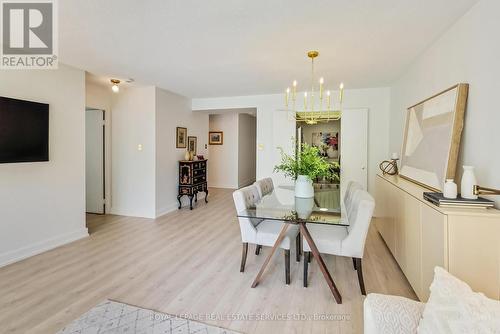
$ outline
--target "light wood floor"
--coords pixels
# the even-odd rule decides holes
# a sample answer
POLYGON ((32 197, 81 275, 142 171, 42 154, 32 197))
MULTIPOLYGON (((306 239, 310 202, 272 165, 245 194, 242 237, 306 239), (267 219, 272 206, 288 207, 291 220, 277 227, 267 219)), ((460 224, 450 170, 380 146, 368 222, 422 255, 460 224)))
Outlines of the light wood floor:
MULTIPOLYGON (((249 287, 269 249, 264 249, 260 256, 255 256, 253 246, 250 250, 245 273, 239 273, 241 241, 230 190, 212 189, 208 205, 201 201, 193 211, 183 209, 155 220, 117 216, 88 216, 90 237, 0 269, 0 333, 54 333, 103 300, 111 299, 172 314, 195 316, 209 314, 221 318, 226 316, 279 315, 346 315, 348 320, 334 321, 263 321, 220 319, 202 321, 246 333, 362 333, 362 305, 364 298, 360 294, 356 273, 349 258, 325 256, 328 267, 343 297, 343 305, 336 304, 314 260, 310 268, 310 283, 308 289, 302 286, 302 262, 296 264, 292 250, 291 274, 292 282, 288 287, 284 283, 284 260, 281 252, 273 260, 260 285, 254 289, 249 287)), ((387 293, 416 298, 414 293, 372 224, 368 239, 363 263, 367 292, 387 293)))

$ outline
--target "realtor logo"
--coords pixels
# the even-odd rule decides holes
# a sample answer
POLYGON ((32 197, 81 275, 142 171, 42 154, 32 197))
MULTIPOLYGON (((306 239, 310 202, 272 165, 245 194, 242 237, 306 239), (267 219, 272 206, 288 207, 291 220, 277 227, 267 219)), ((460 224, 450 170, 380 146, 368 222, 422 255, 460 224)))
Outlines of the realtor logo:
POLYGON ((0 68, 4 69, 57 69, 57 61, 56 8, 55 0, 34 0, 30 1, 0 0, 1 7, 2 31, 1 36, 2 40, 0 68))

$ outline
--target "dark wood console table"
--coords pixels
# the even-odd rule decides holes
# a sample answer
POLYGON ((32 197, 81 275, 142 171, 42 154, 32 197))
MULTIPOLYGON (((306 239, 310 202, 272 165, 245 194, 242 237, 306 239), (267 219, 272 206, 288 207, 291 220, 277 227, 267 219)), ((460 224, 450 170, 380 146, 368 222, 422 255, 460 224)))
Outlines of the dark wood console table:
POLYGON ((190 161, 183 160, 179 161, 179 182, 177 199, 179 203, 179 209, 181 209, 181 197, 185 195, 189 197, 190 201, 190 209, 193 210, 193 197, 197 203, 197 196, 198 192, 205 192, 205 202, 208 203, 207 168, 207 160, 206 160, 190 161))

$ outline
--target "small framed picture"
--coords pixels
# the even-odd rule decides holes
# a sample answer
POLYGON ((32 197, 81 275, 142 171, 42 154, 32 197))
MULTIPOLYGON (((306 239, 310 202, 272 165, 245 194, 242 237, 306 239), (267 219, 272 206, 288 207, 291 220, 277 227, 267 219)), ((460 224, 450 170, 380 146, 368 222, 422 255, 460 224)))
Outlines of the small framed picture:
POLYGON ((192 152, 195 156, 197 152, 197 137, 195 136, 188 136, 188 151, 192 152))
POLYGON ((210 131, 209 134, 209 145, 223 145, 223 132, 221 131, 210 131))
POLYGON ((181 127, 177 127, 176 130, 176 148, 186 148, 187 146, 187 128, 181 127))

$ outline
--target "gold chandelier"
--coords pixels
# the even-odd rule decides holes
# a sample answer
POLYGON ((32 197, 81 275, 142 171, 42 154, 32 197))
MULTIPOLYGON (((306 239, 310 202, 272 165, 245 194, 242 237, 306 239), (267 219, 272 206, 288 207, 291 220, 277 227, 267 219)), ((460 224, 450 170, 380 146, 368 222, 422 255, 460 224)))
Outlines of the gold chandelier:
POLYGON ((327 122, 333 120, 339 120, 341 117, 344 85, 341 82, 339 89, 339 96, 337 104, 333 100, 330 90, 326 90, 326 100, 325 102, 324 79, 322 76, 319 80, 318 96, 315 95, 314 63, 314 59, 319 56, 319 51, 310 51, 306 54, 311 60, 311 88, 309 92, 305 91, 303 95, 303 108, 302 110, 297 107, 297 82, 295 79, 292 84, 292 88, 288 87, 285 93, 285 110, 298 122, 303 122, 307 124, 316 124, 320 122, 327 122))

